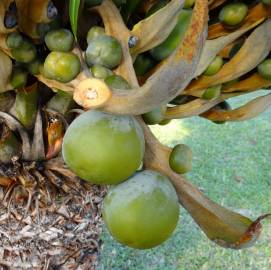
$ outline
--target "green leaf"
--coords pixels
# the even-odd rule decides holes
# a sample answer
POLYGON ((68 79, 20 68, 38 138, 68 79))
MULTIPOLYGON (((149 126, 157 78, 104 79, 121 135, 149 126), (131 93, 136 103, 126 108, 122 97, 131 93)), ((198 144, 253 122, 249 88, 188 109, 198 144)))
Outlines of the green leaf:
POLYGON ((79 9, 81 0, 70 0, 69 5, 69 14, 71 26, 72 30, 76 40, 77 40, 77 33, 78 17, 79 9))

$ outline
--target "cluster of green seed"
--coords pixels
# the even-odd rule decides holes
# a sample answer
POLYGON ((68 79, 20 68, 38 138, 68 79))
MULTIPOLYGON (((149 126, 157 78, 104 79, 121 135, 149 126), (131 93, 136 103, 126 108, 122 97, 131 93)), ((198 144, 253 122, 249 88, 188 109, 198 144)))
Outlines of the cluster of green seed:
POLYGON ((121 45, 117 39, 113 37, 105 34, 105 28, 98 26, 93 26, 88 32, 87 36, 87 40, 88 46, 85 53, 85 58, 86 62, 90 69, 90 71, 94 77, 100 79, 104 80, 109 87, 113 89, 129 89, 130 87, 129 83, 121 76, 115 74, 112 70, 120 64, 122 60, 122 49, 121 45))

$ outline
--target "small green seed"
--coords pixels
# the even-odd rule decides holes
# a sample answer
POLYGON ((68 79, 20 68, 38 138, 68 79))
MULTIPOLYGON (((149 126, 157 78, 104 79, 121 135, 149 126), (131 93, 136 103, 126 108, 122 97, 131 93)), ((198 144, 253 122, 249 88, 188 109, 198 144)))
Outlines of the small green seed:
POLYGON ((223 60, 220 56, 216 56, 215 58, 207 68, 204 72, 203 75, 207 76, 211 76, 214 75, 222 68, 223 64, 223 60))
POLYGON ((169 164, 172 170, 177 173, 180 174, 184 174, 192 170, 192 152, 191 150, 187 145, 183 144, 177 144, 173 149, 170 155, 169 162, 169 164))
POLYGON ((239 2, 235 2, 237 3, 232 3, 227 5, 222 8, 219 14, 219 20, 224 24, 227 26, 237 26, 242 23, 246 16, 248 12, 248 8, 246 4, 239 2))
POLYGON ((29 63, 35 59, 37 54, 35 46, 31 41, 27 40, 23 40, 22 44, 17 48, 15 48, 11 49, 11 53, 14 59, 18 62, 25 63, 29 63))
POLYGON ((45 37, 45 42, 50 51, 54 51, 67 52, 71 50, 73 46, 74 42, 74 38, 72 32, 66 29, 59 29, 57 30, 53 30, 47 33, 45 37))
POLYGON ((166 110, 166 106, 162 106, 142 115, 144 122, 149 125, 153 125, 161 123, 164 119, 165 114, 166 110))
POLYGON ((18 89, 24 87, 26 85, 27 81, 28 73, 24 70, 20 68, 15 68, 12 73, 10 81, 11 84, 14 89, 18 89))
POLYGON ((221 90, 222 85, 221 84, 219 85, 213 86, 206 89, 203 94, 202 97, 203 99, 210 100, 214 99, 220 96, 221 90))
POLYGON ((113 72, 109 69, 100 65, 96 64, 98 65, 93 65, 90 69, 91 72, 95 78, 102 79, 106 79, 104 78, 111 76, 109 75, 113 75, 113 72))
POLYGON ((271 59, 267 59, 265 60, 260 64, 259 64, 257 69, 260 76, 267 80, 271 80, 271 59))
POLYGON ((23 41, 23 37, 19 33, 15 32, 13 33, 12 33, 7 36, 6 43, 9 48, 14 49, 14 48, 18 48, 22 45, 23 41))
POLYGON ((98 26, 94 26, 92 27, 91 27, 87 34, 87 42, 88 44, 94 39, 101 35, 105 35, 105 29, 102 27, 98 26))
POLYGON ((41 60, 37 58, 38 59, 36 59, 28 64, 27 65, 27 70, 28 70, 30 74, 35 75, 41 74, 40 73, 40 65, 42 65, 42 64, 41 60))
POLYGON ((105 83, 111 88, 116 89, 120 89, 125 90, 130 88, 130 86, 128 82, 121 76, 117 75, 112 75, 110 76, 105 79, 105 83))

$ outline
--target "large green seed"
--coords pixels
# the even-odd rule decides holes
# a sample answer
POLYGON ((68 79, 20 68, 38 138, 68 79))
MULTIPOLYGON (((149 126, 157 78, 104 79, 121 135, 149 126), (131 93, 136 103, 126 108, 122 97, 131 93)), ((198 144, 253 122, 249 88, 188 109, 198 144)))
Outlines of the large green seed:
POLYGON ((231 3, 227 5, 222 8, 219 14, 219 20, 224 24, 227 26, 236 26, 243 22, 248 12, 248 8, 246 4, 239 2, 235 2, 237 3, 231 3))
POLYGON ((133 175, 130 179, 118 185, 111 188, 108 193, 103 202, 102 211, 102 216, 108 229, 114 238, 121 243, 130 247, 140 249, 148 249, 159 245, 168 239, 176 227, 179 217, 179 208, 178 197, 174 188, 167 177, 155 171, 146 170, 133 175))
POLYGON ((68 30, 66 29, 57 29, 59 30, 54 30, 47 33, 45 37, 45 42, 50 51, 55 51, 67 52, 69 51, 73 48, 74 40, 73 34, 68 30))
POLYGON ((122 59, 122 49, 120 44, 117 39, 113 37, 104 35, 101 35, 94 39, 90 42, 86 51, 86 61, 89 67, 95 64, 99 64, 111 69, 112 69, 119 65, 122 59))
POLYGON ((257 69, 260 76, 267 80, 271 80, 271 59, 267 59, 265 60, 260 64, 259 64, 257 69))
POLYGON ((47 57, 44 64, 44 74, 47 78, 59 81, 59 82, 66 83, 72 80, 79 74, 81 67, 80 61, 78 57, 74 54, 69 52, 51 52, 47 57))
POLYGON ((116 184, 126 180, 129 177, 140 167, 144 154, 145 144, 143 132, 137 121, 131 116, 119 116, 105 113, 98 111, 91 110, 82 114, 74 120, 66 131, 63 142, 63 156, 64 160, 70 169, 77 175, 83 179, 92 183, 101 184, 116 184))
POLYGON ((173 149, 170 155, 169 162, 169 164, 172 170, 177 173, 180 174, 184 174, 188 172, 192 169, 192 152, 190 148, 187 145, 183 144, 177 144, 173 149))

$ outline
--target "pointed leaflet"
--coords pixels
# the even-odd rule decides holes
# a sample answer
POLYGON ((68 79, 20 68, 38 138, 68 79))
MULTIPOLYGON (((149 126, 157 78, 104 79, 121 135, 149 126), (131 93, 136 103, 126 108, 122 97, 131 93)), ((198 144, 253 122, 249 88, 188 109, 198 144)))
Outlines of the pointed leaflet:
POLYGON ((207 40, 205 43, 199 64, 198 63, 197 69, 194 76, 196 77, 202 74, 209 65, 213 60, 218 53, 226 46, 234 41, 240 37, 245 33, 256 26, 259 23, 257 22, 254 24, 252 24, 244 28, 240 29, 237 30, 225 36, 220 37, 212 40, 207 40))
POLYGON ((212 201, 204 195, 194 186, 184 179, 184 177, 173 172, 170 167, 168 162, 171 151, 171 149, 160 144, 160 142, 154 137, 149 128, 142 120, 138 119, 143 129, 146 140, 146 150, 144 159, 144 163, 147 169, 151 169, 156 170, 169 177, 169 178, 174 185, 178 194, 180 203, 184 206, 209 239, 224 247, 238 249, 250 246, 256 241, 260 234, 261 230, 260 220, 268 216, 267 215, 260 217, 254 222, 248 218, 225 208, 212 201))
POLYGON ((241 95, 241 93, 231 93, 227 94, 223 94, 219 97, 217 99, 211 100, 207 100, 199 98, 181 105, 176 106, 172 107, 168 107, 164 117, 167 119, 177 119, 190 117, 199 115, 209 110, 216 105, 221 102, 229 98, 241 95))
POLYGON ((248 77, 233 84, 231 84, 227 87, 223 88, 223 92, 226 93, 230 92, 234 92, 239 91, 237 92, 251 91, 265 88, 271 86, 271 80, 267 80, 263 78, 257 73, 254 73, 248 77))
MULTIPOLYGON (((199 59, 200 55, 206 36, 208 9, 208 2, 204 0, 202 1, 197 1, 193 11, 192 19, 190 25, 182 43, 179 47, 164 63, 146 82, 142 87, 134 88, 128 91, 117 90, 113 92, 113 96, 108 101, 103 108, 105 110, 112 113, 121 114, 133 114, 138 115, 149 111, 171 100, 180 92, 185 88, 192 78, 194 72, 199 59)), ((119 33, 118 35, 122 35, 121 31, 116 28, 114 32, 119 33)), ((114 28, 113 22, 109 27, 114 28)), ((104 0, 104 4, 109 1, 104 0)))
POLYGON ((77 40, 77 34, 78 18, 80 3, 82 1, 78 0, 70 0, 69 3, 69 14, 71 27, 76 40, 77 40))
POLYGON ((269 31, 271 26, 271 20, 267 20, 253 31, 251 35, 247 39, 244 44, 241 48, 231 60, 225 64, 219 72, 212 76, 203 76, 198 79, 193 81, 186 90, 188 94, 190 90, 203 89, 207 88, 214 85, 224 83, 240 77, 253 69, 269 54, 271 47, 271 31, 269 31))
POLYGON ((216 121, 241 121, 248 120, 257 116, 266 110, 271 106, 271 94, 270 94, 263 96, 259 97, 236 109, 229 111, 223 111, 211 110, 203 114, 202 116, 208 118, 209 120, 216 121))

